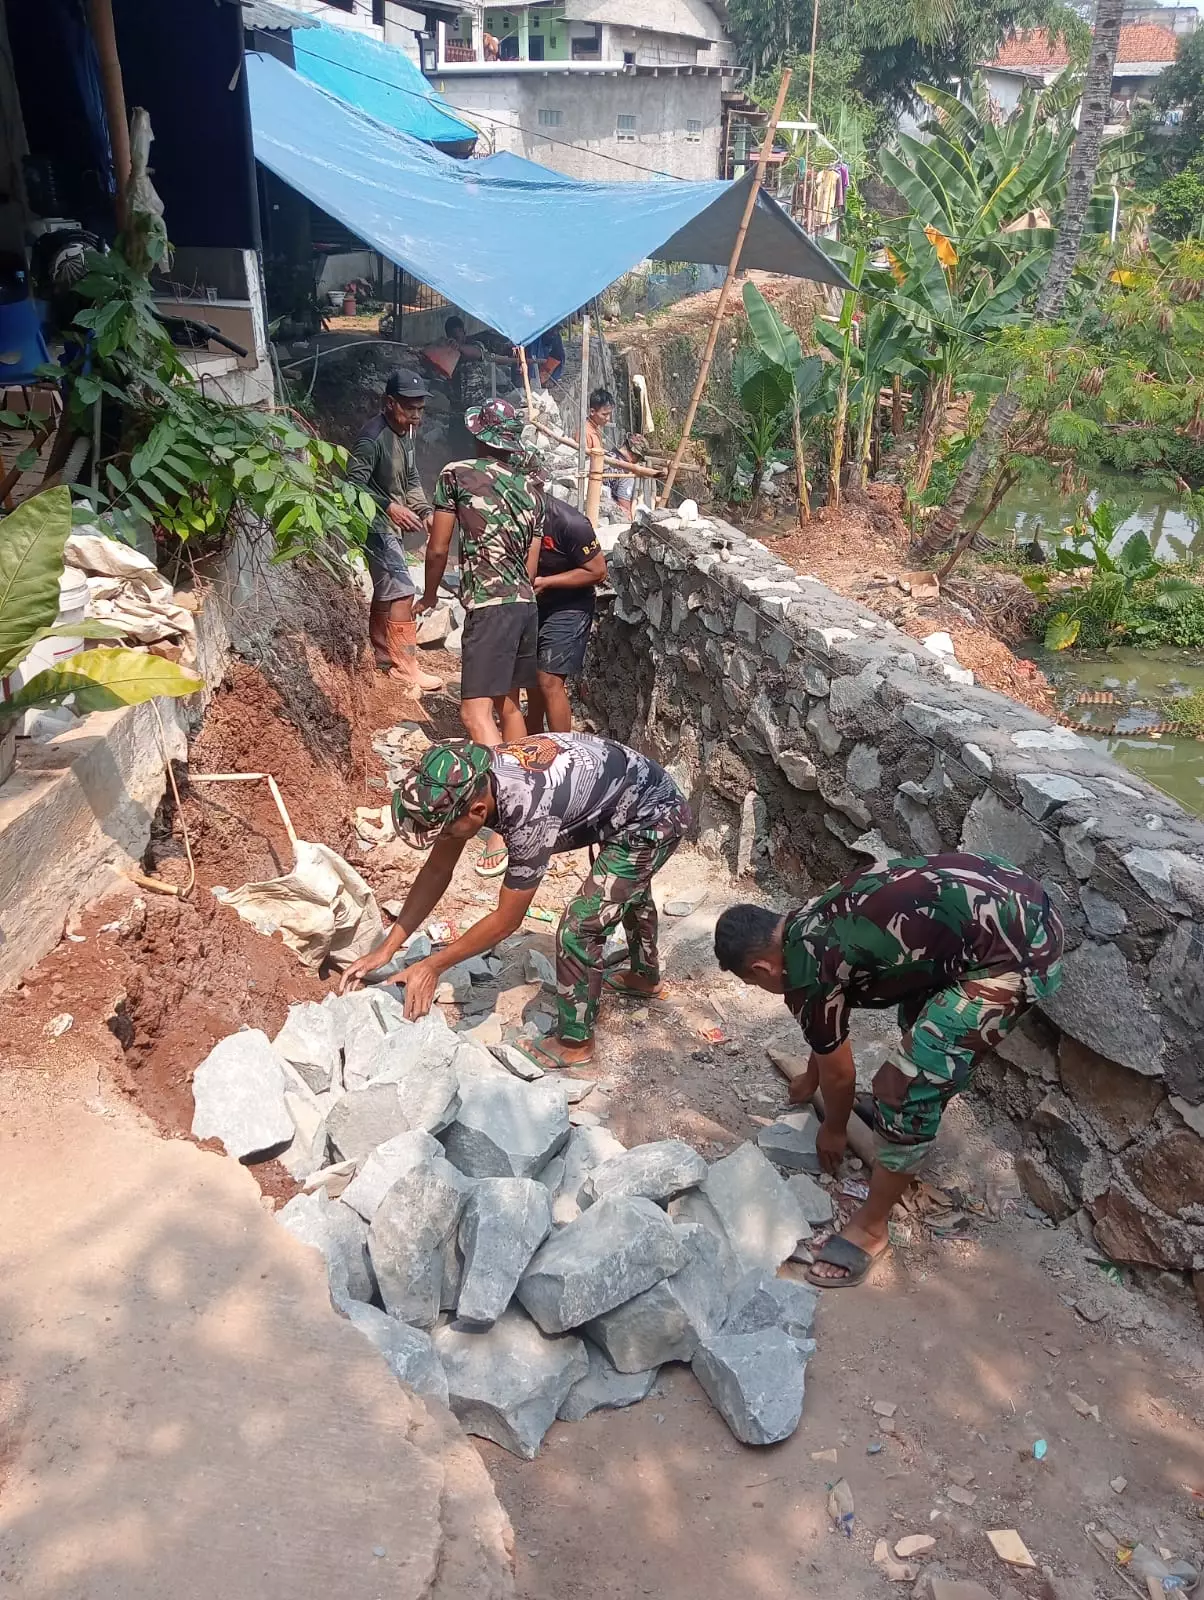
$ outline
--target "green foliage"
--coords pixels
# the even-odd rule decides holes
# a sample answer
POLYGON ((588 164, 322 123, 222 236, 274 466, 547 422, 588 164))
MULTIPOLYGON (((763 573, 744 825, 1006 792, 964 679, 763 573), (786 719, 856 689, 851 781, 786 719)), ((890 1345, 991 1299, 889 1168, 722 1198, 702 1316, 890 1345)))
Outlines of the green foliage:
POLYGON ((1204 151, 1204 32, 1197 30, 1180 37, 1175 61, 1156 79, 1151 98, 1155 109, 1161 113, 1175 107, 1181 110, 1181 121, 1168 143, 1172 146, 1171 159, 1187 161, 1204 151))
POLYGON ((1165 180, 1156 191, 1153 225, 1159 233, 1171 239, 1182 240, 1192 235, 1199 235, 1204 227, 1204 158, 1195 158, 1185 170, 1165 180))
MULTIPOLYGON (((120 638, 120 627, 87 620, 56 626, 64 548, 72 527, 71 500, 66 487, 50 489, 29 499, 0 522, 0 678, 9 675, 39 640, 53 635, 92 638, 120 638)), ((187 696, 201 689, 201 680, 179 666, 143 652, 123 649, 101 649, 74 654, 58 667, 37 673, 10 699, 0 703, 0 722, 32 708, 56 704, 74 694, 76 708, 82 712, 137 703, 160 695, 187 696)))
POLYGON ((99 401, 120 431, 104 461, 98 491, 84 490, 120 529, 131 516, 151 522, 163 538, 212 545, 221 541, 233 516, 260 519, 273 530, 277 560, 307 555, 328 561, 337 546, 362 543, 375 510, 368 496, 344 481, 345 451, 300 429, 287 415, 223 403, 198 389, 156 317, 150 283, 115 250, 107 256, 92 254, 80 291, 88 303, 74 321, 84 347, 72 367, 68 389, 70 421, 81 432, 92 433, 94 407, 99 401))
POLYGON ((1169 699, 1163 702, 1161 708, 1166 719, 1171 722, 1183 733, 1198 739, 1204 738, 1204 690, 1197 690, 1188 695, 1169 699))

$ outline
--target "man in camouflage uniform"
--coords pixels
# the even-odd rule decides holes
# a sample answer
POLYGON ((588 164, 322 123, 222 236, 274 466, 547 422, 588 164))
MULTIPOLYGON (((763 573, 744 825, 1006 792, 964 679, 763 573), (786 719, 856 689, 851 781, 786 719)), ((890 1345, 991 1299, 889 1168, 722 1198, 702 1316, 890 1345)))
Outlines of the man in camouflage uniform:
POLYGON ((532 548, 541 531, 542 503, 537 489, 513 463, 522 453, 521 424, 512 406, 500 400, 468 410, 464 419, 480 450, 475 459, 450 463, 441 471, 434 497, 434 513, 425 564, 425 592, 417 613, 433 609, 446 568, 453 530, 459 528, 460 598, 467 614, 462 643, 461 719, 471 740, 488 747, 524 737, 526 729, 518 693, 537 685, 538 616, 534 589, 528 569, 532 548))
POLYGON ((824 1169, 835 1171, 846 1149, 848 1120, 854 1109, 856 1073, 848 1038, 850 1009, 897 1006, 903 1041, 872 1081, 876 1156, 868 1197, 841 1233, 826 1243, 808 1277, 823 1287, 861 1283, 888 1245, 887 1222, 891 1209, 930 1154, 945 1107, 972 1079, 977 1060, 1011 1030, 1032 1004, 1048 998, 1060 983, 1063 931, 1043 887, 1006 862, 966 853, 890 861, 883 869, 854 873, 786 917, 752 904, 731 907, 719 918, 715 936, 717 962, 749 983, 783 995, 813 1050, 807 1072, 791 1084, 791 1101, 804 1104, 821 1088, 827 1114, 816 1144, 824 1169))
POLYGON ((508 850, 508 864, 497 907, 450 944, 406 969, 406 1015, 415 1018, 426 1014, 443 973, 459 963, 487 951, 518 930, 554 853, 599 846, 591 871, 561 919, 557 935, 558 1030, 543 1040, 522 1042, 526 1053, 543 1068, 579 1065, 592 1059, 594 1027, 604 985, 622 997, 645 1000, 659 993, 657 915, 651 892, 651 878, 674 852, 690 823, 689 809, 675 783, 655 761, 618 743, 585 733, 543 734, 490 749, 477 744, 431 746, 395 791, 392 810, 397 830, 412 845, 432 848, 385 943, 346 970, 344 988, 389 962, 427 919, 445 892, 466 842, 487 825, 495 826, 508 850), (607 971, 602 954, 607 933, 621 921, 628 941, 629 970, 607 971))

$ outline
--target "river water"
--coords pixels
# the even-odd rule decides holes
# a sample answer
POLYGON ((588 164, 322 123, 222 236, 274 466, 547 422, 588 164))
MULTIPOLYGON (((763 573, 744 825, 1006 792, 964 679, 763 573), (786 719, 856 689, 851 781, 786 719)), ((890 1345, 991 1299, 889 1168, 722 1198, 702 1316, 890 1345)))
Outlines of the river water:
MULTIPOLYGON (((1176 696, 1204 689, 1204 652, 1163 647, 1151 650, 1123 647, 1097 651, 1046 652, 1035 646, 1030 654, 1058 690, 1059 703, 1069 720, 1083 720, 1100 729, 1116 728, 1094 736, 1085 728, 1082 735, 1197 815, 1204 816, 1204 743, 1169 735, 1142 736, 1142 729, 1166 720, 1165 704, 1176 696), (1115 702, 1101 705, 1076 704, 1079 694, 1090 691, 1114 694, 1115 702)), ((1092 506, 1105 499, 1113 508, 1118 524, 1115 551, 1135 532, 1145 532, 1160 560, 1204 559, 1204 536, 1184 512, 1175 495, 1144 486, 1128 475, 1103 470, 1092 473, 1094 487, 1086 498, 1092 506)), ((1084 496, 1060 494, 1054 476, 1036 461, 984 525, 983 531, 1000 546, 1024 548, 1036 537, 1049 546, 1076 515, 1084 496)))

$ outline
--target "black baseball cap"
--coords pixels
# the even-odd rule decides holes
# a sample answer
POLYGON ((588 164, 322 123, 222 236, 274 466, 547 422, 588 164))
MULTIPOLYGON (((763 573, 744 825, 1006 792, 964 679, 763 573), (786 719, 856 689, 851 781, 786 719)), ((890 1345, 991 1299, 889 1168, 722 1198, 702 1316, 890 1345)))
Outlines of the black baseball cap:
POLYGON ((416 399, 428 397, 430 392, 425 382, 417 373, 403 369, 397 369, 390 374, 385 385, 385 396, 403 399, 416 399))

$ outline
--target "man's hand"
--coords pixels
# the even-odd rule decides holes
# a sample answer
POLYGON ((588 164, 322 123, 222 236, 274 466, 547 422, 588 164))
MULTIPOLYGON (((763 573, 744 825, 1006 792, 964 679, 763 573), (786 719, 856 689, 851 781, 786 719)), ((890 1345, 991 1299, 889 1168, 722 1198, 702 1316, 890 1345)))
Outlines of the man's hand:
POLYGON ((792 1078, 789 1085, 788 1100, 791 1105, 805 1105, 811 1103, 819 1086, 819 1063, 813 1055, 809 1061, 806 1071, 792 1078))
POLYGON ((405 1015, 407 1020, 416 1021, 428 1014, 434 1002, 435 993, 442 976, 441 969, 430 957, 408 967, 405 972, 405 1015))
POLYGON ((400 529, 407 532, 421 532, 425 530, 425 524, 422 518, 406 505, 394 502, 389 505, 387 514, 391 522, 400 529))
POLYGON ((532 581, 534 591, 537 595, 542 592, 547 585, 547 575, 542 576, 536 575, 532 581))
POLYGON ((413 604, 412 617, 417 618, 435 610, 437 603, 437 597, 429 597, 425 594, 413 604))
POLYGON ((895 1064, 888 1060, 879 1069, 872 1082, 873 1093, 883 1104, 895 1109, 900 1108, 912 1083, 895 1064))
POLYGON ((361 987, 366 976, 385 964, 392 957, 382 944, 350 964, 343 972, 336 992, 341 995, 353 992, 361 987))
POLYGON ((846 1152, 847 1146, 847 1134, 845 1129, 836 1130, 826 1120, 817 1131, 816 1148, 822 1170, 827 1173, 835 1175, 846 1152))

